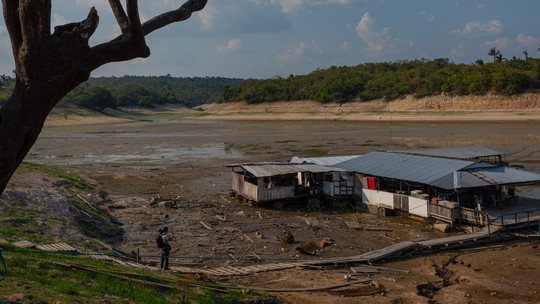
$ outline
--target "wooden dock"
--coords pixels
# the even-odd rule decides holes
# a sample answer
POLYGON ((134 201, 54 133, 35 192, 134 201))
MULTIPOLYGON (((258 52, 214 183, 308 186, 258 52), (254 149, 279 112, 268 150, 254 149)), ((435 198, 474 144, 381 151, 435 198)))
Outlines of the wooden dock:
MULTIPOLYGON (((501 235, 497 233, 511 226, 522 223, 522 221, 507 221, 508 225, 498 225, 492 223, 472 234, 458 235, 428 240, 416 241, 406 241, 394 244, 390 246, 353 256, 313 260, 308 260, 278 263, 260 264, 245 266, 233 266, 229 265, 212 268, 205 268, 174 266, 170 266, 171 270, 176 272, 196 274, 203 274, 220 277, 229 276, 247 275, 260 272, 272 271, 296 268, 306 268, 330 266, 348 266, 352 264, 366 264, 387 259, 405 257, 415 254, 427 254, 435 251, 446 250, 470 247, 481 242, 483 243, 497 241, 501 240, 501 235)), ((92 258, 110 261, 121 265, 152 270, 157 270, 160 268, 140 264, 133 261, 127 261, 122 258, 96 254, 85 254, 92 258)), ((36 248, 47 251, 80 252, 76 249, 64 243, 57 244, 39 245, 36 248)))

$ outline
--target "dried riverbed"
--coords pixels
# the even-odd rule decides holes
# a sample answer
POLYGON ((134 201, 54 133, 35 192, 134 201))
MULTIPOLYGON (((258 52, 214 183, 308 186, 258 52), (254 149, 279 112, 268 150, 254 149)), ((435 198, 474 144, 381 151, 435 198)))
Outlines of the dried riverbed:
MULTIPOLYGON (((535 122, 520 121, 488 123, 474 122, 405 122, 303 121, 266 121, 203 119, 188 119, 173 115, 149 116, 147 121, 85 126, 60 126, 46 128, 28 156, 27 161, 56 165, 82 175, 107 193, 110 200, 102 201, 100 206, 123 224, 125 235, 118 247, 124 251, 139 250, 144 255, 158 255, 153 239, 160 226, 167 225, 175 234, 176 243, 172 253, 178 257, 174 263, 214 266, 223 264, 225 258, 237 253, 248 237, 255 241, 251 251, 259 256, 275 261, 355 255, 406 240, 417 240, 442 236, 425 223, 399 218, 384 218, 348 210, 273 210, 250 207, 228 198, 230 185, 228 164, 263 161, 285 161, 296 155, 308 157, 360 154, 375 150, 418 148, 476 144, 507 151, 510 163, 525 165, 528 170, 540 172, 540 126, 535 122), (336 244, 313 256, 300 255, 295 248, 299 244, 283 245, 273 238, 284 229, 291 231, 297 242, 326 238, 334 239, 336 244), (379 227, 380 229, 349 229, 345 221, 357 221, 365 228, 379 227), (158 202, 171 201, 170 205, 150 203, 153 198, 158 202)), ((369 301, 375 303, 427 303, 431 299, 419 294, 417 286, 431 284, 435 286, 431 301, 459 303, 492 303, 491 300, 514 296, 516 303, 528 303, 539 299, 535 293, 540 285, 540 256, 536 247, 518 245, 481 253, 444 255, 397 262, 387 266, 409 270, 410 274, 385 272, 373 278, 385 286, 386 295, 371 295, 369 301), (502 266, 515 276, 497 275, 502 266), (444 284, 443 272, 447 273, 452 284, 444 284)), ((326 285, 343 281, 344 270, 287 270, 238 278, 243 284, 268 287, 295 286, 301 287, 326 285)), ((358 303, 358 297, 305 292, 280 294, 293 303, 311 303, 316 299, 329 303, 358 303)), ((53 186, 52 182, 40 181, 40 187, 53 186)), ((22 183, 16 176, 14 185, 22 183)))

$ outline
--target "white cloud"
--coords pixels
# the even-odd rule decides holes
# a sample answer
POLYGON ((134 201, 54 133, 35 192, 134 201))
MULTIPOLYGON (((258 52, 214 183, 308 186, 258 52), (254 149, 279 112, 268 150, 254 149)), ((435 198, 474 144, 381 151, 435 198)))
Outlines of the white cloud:
POLYGON ((259 5, 266 5, 271 4, 280 6, 283 13, 292 14, 296 12, 310 7, 314 7, 328 5, 347 5, 360 0, 246 0, 259 5))
POLYGON ((63 25, 67 23, 67 22, 64 16, 59 15, 55 13, 53 13, 52 20, 52 25, 51 23, 53 30, 55 26, 63 25))
POLYGON ((479 21, 468 21, 462 29, 457 29, 452 32, 453 34, 468 37, 475 37, 487 35, 493 35, 501 33, 503 31, 504 27, 500 20, 491 20, 486 23, 482 23, 479 21))
POLYGON ((456 58, 461 57, 464 53, 463 47, 461 44, 460 46, 456 48, 457 47, 452 48, 450 52, 450 57, 452 58, 456 58))
POLYGON ((9 38, 7 34, 7 29, 5 26, 1 25, 0 26, 0 47, 7 45, 9 45, 9 38))
POLYGON ((109 28, 108 32, 106 33, 105 37, 107 40, 111 40, 121 35, 121 31, 119 26, 115 24, 112 24, 109 28))
POLYGON ((532 36, 524 35, 526 34, 519 33, 516 38, 515 40, 519 45, 524 46, 536 46, 538 43, 538 39, 532 36))
POLYGON ((240 38, 235 38, 230 40, 225 44, 217 46, 219 52, 222 53, 227 53, 236 52, 240 50, 242 46, 242 42, 240 38))
POLYGON ((97 8, 110 8, 109 2, 106 0, 75 0, 75 3, 80 6, 87 7, 89 8, 93 6, 97 8))
POLYGON ((211 29, 215 27, 215 20, 218 14, 218 12, 215 5, 211 5, 209 2, 203 10, 198 12, 196 15, 201 21, 203 25, 203 28, 207 29, 211 29))
POLYGON ((512 44, 512 40, 506 37, 500 37, 492 41, 487 41, 485 42, 485 46, 490 47, 504 48, 512 44))
POLYGON ((342 50, 347 52, 351 50, 351 48, 350 44, 346 41, 342 43, 340 47, 341 47, 342 50))
POLYGON ((312 41, 311 43, 300 42, 298 45, 293 46, 286 51, 278 55, 278 62, 283 65, 290 64, 296 64, 301 62, 305 60, 309 61, 310 57, 318 54, 322 54, 322 51, 316 43, 312 41))
POLYGON ((435 20, 435 16, 432 14, 427 13, 426 11, 422 11, 421 14, 426 21, 429 22, 433 22, 435 20))
POLYGON ((381 55, 381 53, 390 51, 390 49, 394 47, 396 41, 391 37, 390 32, 390 27, 383 27, 382 29, 378 30, 374 27, 374 23, 371 17, 367 11, 361 18, 359 22, 356 27, 356 31, 358 36, 367 44, 368 48, 369 55, 373 57, 381 55))
POLYGON ((301 0, 271 0, 271 3, 280 5, 282 9, 282 12, 286 13, 290 13, 302 6, 304 5, 303 1, 301 0))
POLYGON ((287 64, 296 63, 300 62, 301 57, 305 54, 306 50, 306 44, 303 42, 299 43, 299 44, 292 47, 288 50, 285 52, 278 55, 278 60, 280 64, 287 64))

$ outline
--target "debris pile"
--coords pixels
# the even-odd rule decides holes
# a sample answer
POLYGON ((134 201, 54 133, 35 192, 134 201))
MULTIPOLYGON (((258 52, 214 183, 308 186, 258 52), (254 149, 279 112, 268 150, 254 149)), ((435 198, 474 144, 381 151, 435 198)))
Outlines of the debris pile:
POLYGON ((293 235, 292 234, 289 230, 284 230, 275 236, 274 239, 285 244, 290 244, 294 243, 295 240, 293 235))
POLYGON ((327 238, 323 238, 325 239, 317 240, 313 240, 306 242, 302 244, 295 249, 304 254, 315 255, 320 252, 324 250, 325 247, 332 246, 336 246, 336 244, 335 240, 327 238))

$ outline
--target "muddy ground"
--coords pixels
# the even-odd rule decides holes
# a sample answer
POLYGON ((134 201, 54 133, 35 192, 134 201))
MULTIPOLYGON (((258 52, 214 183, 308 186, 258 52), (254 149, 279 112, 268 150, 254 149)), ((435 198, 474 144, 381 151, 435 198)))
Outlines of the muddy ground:
MULTIPOLYGON (((230 178, 227 164, 262 161, 283 161, 295 156, 309 157, 360 154, 375 150, 418 148, 476 144, 507 151, 510 163, 525 165, 528 170, 540 172, 540 125, 535 122, 356 122, 334 121, 237 121, 210 119, 186 119, 170 113, 148 117, 139 122, 85 126, 62 126, 46 128, 28 156, 27 161, 56 165, 81 175, 106 193, 104 200, 88 193, 86 197, 123 224, 124 233, 117 246, 124 251, 138 251, 151 260, 160 252, 153 243, 157 230, 165 224, 175 235, 173 263, 198 267, 212 267, 234 262, 227 259, 238 252, 248 237, 255 242, 247 256, 258 256, 273 262, 356 255, 407 240, 420 240, 448 235, 435 231, 429 223, 394 217, 380 217, 347 209, 305 210, 301 208, 274 210, 249 206, 229 198, 230 178), (314 256, 302 255, 295 249, 299 243, 331 237, 336 243, 314 256), (275 236, 285 229, 291 231, 297 243, 285 245, 275 240, 275 236), (348 229, 344 221, 358 221, 365 229, 348 229)), ((356 284, 338 293, 322 292, 275 293, 290 303, 357 303, 367 301, 376 303, 540 303, 540 253, 534 240, 520 240, 503 246, 479 251, 454 252, 382 264, 391 270, 384 270, 371 276, 380 286, 355 288, 356 284)), ((342 283, 348 269, 299 270, 295 269, 230 278, 231 282, 270 288, 314 287, 342 283)), ((0 202, 21 197, 36 197, 45 189, 53 189, 50 196, 39 200, 40 205, 61 200, 62 192, 55 193, 54 189, 59 187, 58 181, 34 176, 34 182, 22 174, 16 176, 0 202)), ((48 240, 60 241, 64 240, 85 241, 85 235, 74 233, 78 228, 59 218, 63 226, 47 235, 48 240)), ((521 188, 522 194, 537 193, 537 188, 521 188)), ((54 226, 45 220, 53 215, 46 215, 42 226, 54 226)), ((50 208, 42 208, 40 212, 52 212, 50 208)))

